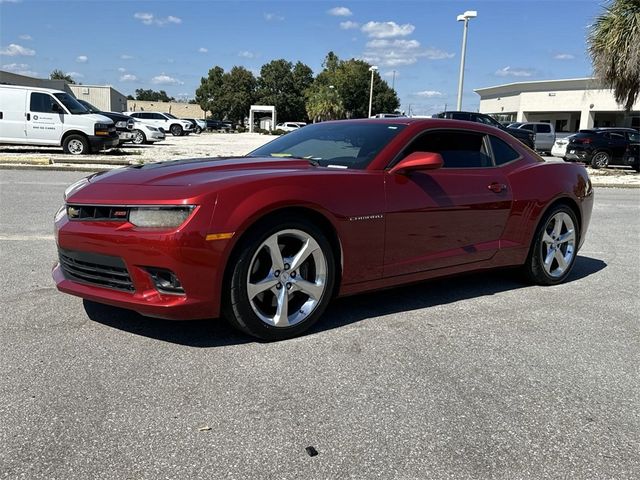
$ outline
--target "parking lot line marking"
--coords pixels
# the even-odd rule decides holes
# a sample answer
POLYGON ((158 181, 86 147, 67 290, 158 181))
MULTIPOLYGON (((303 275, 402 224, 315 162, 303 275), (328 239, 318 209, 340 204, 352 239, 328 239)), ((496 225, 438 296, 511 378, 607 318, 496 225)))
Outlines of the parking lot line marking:
POLYGON ((54 235, 0 235, 0 241, 32 241, 45 240, 49 241, 54 239, 54 235))

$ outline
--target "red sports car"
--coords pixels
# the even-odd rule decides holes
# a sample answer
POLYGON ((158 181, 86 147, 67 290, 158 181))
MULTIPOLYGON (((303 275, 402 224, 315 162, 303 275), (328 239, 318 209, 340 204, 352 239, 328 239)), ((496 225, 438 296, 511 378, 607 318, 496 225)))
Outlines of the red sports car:
POLYGON ((570 272, 589 225, 594 195, 586 170, 579 164, 547 163, 513 137, 497 129, 479 124, 454 120, 395 118, 391 119, 338 121, 311 125, 280 137, 244 157, 194 159, 138 165, 88 177, 66 189, 65 204, 54 218, 59 260, 52 273, 59 290, 94 301, 130 309, 148 316, 170 319, 225 318, 241 331, 265 339, 282 339, 300 334, 320 318, 331 298, 459 273, 508 266, 521 266, 535 284, 550 285, 564 281, 570 272))

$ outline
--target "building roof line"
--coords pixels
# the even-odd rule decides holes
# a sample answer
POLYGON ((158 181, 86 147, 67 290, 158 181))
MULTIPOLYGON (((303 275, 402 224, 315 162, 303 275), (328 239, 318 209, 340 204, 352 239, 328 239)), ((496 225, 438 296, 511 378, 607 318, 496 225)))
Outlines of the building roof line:
POLYGON ((496 85, 474 89, 473 91, 477 93, 482 91, 512 87, 524 86, 525 85, 532 85, 549 83, 580 82, 580 81, 587 82, 594 81, 598 80, 594 77, 578 77, 580 78, 558 79, 536 80, 518 82, 514 82, 505 84, 496 85))

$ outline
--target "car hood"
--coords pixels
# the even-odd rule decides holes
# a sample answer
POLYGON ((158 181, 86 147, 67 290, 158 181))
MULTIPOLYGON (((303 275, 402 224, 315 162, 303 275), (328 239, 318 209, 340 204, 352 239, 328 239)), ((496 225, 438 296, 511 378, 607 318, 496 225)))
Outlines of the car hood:
POLYGON ((100 116, 101 115, 105 116, 111 119, 115 122, 122 121, 127 121, 132 118, 128 116, 121 113, 113 112, 100 112, 100 116))
POLYGON ((92 177, 89 183, 149 186, 194 186, 249 177, 257 177, 267 175, 278 175, 297 170, 306 170, 314 168, 309 161, 300 159, 285 159, 236 157, 232 158, 207 158, 179 160, 131 166, 126 168, 114 170, 92 177))

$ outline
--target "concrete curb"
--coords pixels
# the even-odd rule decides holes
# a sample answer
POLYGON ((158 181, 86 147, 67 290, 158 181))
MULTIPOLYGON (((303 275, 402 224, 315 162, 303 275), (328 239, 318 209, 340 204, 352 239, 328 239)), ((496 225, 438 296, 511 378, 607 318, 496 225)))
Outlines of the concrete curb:
MULTIPOLYGON (((92 172, 98 172, 107 171, 129 165, 114 165, 102 164, 94 166, 86 164, 81 165, 77 164, 70 165, 60 164, 12 164, 0 163, 0 170, 40 170, 63 171, 92 172)), ((636 184, 628 184, 608 183, 606 182, 600 183, 596 181, 591 177, 593 187, 610 188, 627 188, 629 189, 640 188, 640 183, 636 184)))

